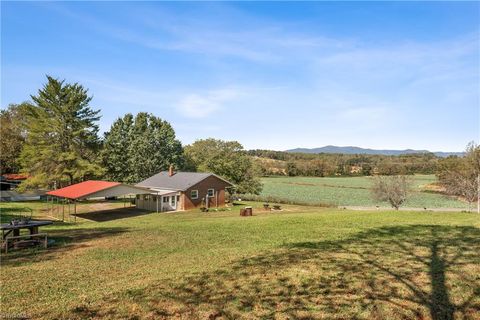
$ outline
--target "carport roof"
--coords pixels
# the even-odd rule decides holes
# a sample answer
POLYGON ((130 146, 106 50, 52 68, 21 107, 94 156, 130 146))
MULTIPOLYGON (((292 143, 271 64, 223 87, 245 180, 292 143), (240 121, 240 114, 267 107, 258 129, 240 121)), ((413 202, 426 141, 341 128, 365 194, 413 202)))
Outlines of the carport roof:
POLYGON ((59 189, 47 192, 46 194, 53 196, 71 199, 84 199, 90 197, 94 197, 96 193, 108 190, 106 193, 107 194, 111 193, 112 196, 119 194, 113 189, 118 189, 117 187, 123 186, 122 193, 127 194, 135 194, 150 193, 150 191, 146 189, 123 184, 118 182, 114 182, 93 180, 88 180, 83 182, 72 185, 59 189))

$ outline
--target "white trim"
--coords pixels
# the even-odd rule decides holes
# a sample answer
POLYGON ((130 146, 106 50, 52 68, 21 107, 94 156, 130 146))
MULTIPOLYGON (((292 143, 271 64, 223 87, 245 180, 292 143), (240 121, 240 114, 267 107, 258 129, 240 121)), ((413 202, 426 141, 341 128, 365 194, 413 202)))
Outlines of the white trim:
POLYGON ((198 189, 192 189, 190 192, 190 198, 193 200, 195 200, 199 198, 199 193, 198 189), (194 198, 193 193, 194 192, 196 192, 196 196, 194 198))
POLYGON ((210 197, 215 197, 215 190, 214 188, 210 188, 208 189, 207 190, 207 196, 210 197), (212 191, 212 195, 210 195, 210 191, 212 191))

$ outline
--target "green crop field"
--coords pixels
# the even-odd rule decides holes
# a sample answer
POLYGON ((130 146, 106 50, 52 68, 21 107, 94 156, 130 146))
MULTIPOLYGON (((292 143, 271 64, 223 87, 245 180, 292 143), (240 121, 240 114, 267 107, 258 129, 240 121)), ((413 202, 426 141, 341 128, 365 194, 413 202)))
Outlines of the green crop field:
MULTIPOLYGON (((281 212, 261 210, 261 203, 248 203, 254 206, 254 217, 239 217, 239 204, 229 211, 202 213, 198 211, 171 213, 152 213, 120 208, 115 211, 91 212, 95 209, 108 210, 109 204, 100 203, 97 209, 93 203, 79 204, 77 223, 58 223, 42 228, 55 242, 50 248, 17 250, 1 255, 1 318, 53 319, 393 319, 480 319, 480 217, 473 213, 366 211, 352 211, 340 209, 283 205, 281 212)), ((36 218, 49 213, 43 203, 0 203, 2 218, 6 221, 23 206, 33 207, 36 218)))
MULTIPOLYGON (((384 206, 388 206, 388 203, 379 203, 373 200, 370 189, 372 184, 372 177, 327 177, 323 178, 317 177, 268 177, 262 179, 264 186, 261 196, 266 197, 272 197, 307 204, 330 204, 338 206, 365 206, 369 207, 377 205, 384 206)), ((435 175, 417 175, 412 177, 412 194, 404 205, 406 207, 419 208, 456 208, 467 209, 469 204, 441 194, 424 191, 426 186, 436 181, 435 175)))

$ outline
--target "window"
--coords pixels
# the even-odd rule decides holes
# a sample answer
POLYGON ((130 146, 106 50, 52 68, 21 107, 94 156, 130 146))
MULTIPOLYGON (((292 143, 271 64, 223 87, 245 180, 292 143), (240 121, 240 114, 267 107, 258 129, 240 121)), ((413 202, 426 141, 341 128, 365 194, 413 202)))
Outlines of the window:
POLYGON ((175 203, 176 197, 174 196, 169 197, 171 198, 171 206, 175 206, 175 203))
POLYGON ((158 196, 154 195, 153 194, 152 199, 155 203, 157 201, 157 197, 158 196))
POLYGON ((163 199, 163 203, 168 203, 169 201, 169 196, 164 196, 163 199))
POLYGON ((177 196, 177 202, 181 201, 180 200, 180 196, 178 194, 177 196))
POLYGON ((136 199, 140 199, 141 195, 137 194, 136 197, 136 199))
POLYGON ((210 197, 214 197, 215 191, 214 189, 208 189, 207 192, 207 196, 210 197))
POLYGON ((144 200, 150 200, 150 195, 145 195, 144 198, 144 200))
POLYGON ((191 190, 191 199, 198 199, 198 190, 191 190))

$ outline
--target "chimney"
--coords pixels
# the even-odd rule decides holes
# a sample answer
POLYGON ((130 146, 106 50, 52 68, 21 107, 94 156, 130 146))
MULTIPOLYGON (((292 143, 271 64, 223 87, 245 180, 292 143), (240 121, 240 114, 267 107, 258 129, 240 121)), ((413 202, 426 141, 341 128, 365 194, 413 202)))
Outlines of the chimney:
POLYGON ((170 165, 169 170, 169 175, 170 177, 174 175, 174 169, 173 165, 170 165))

